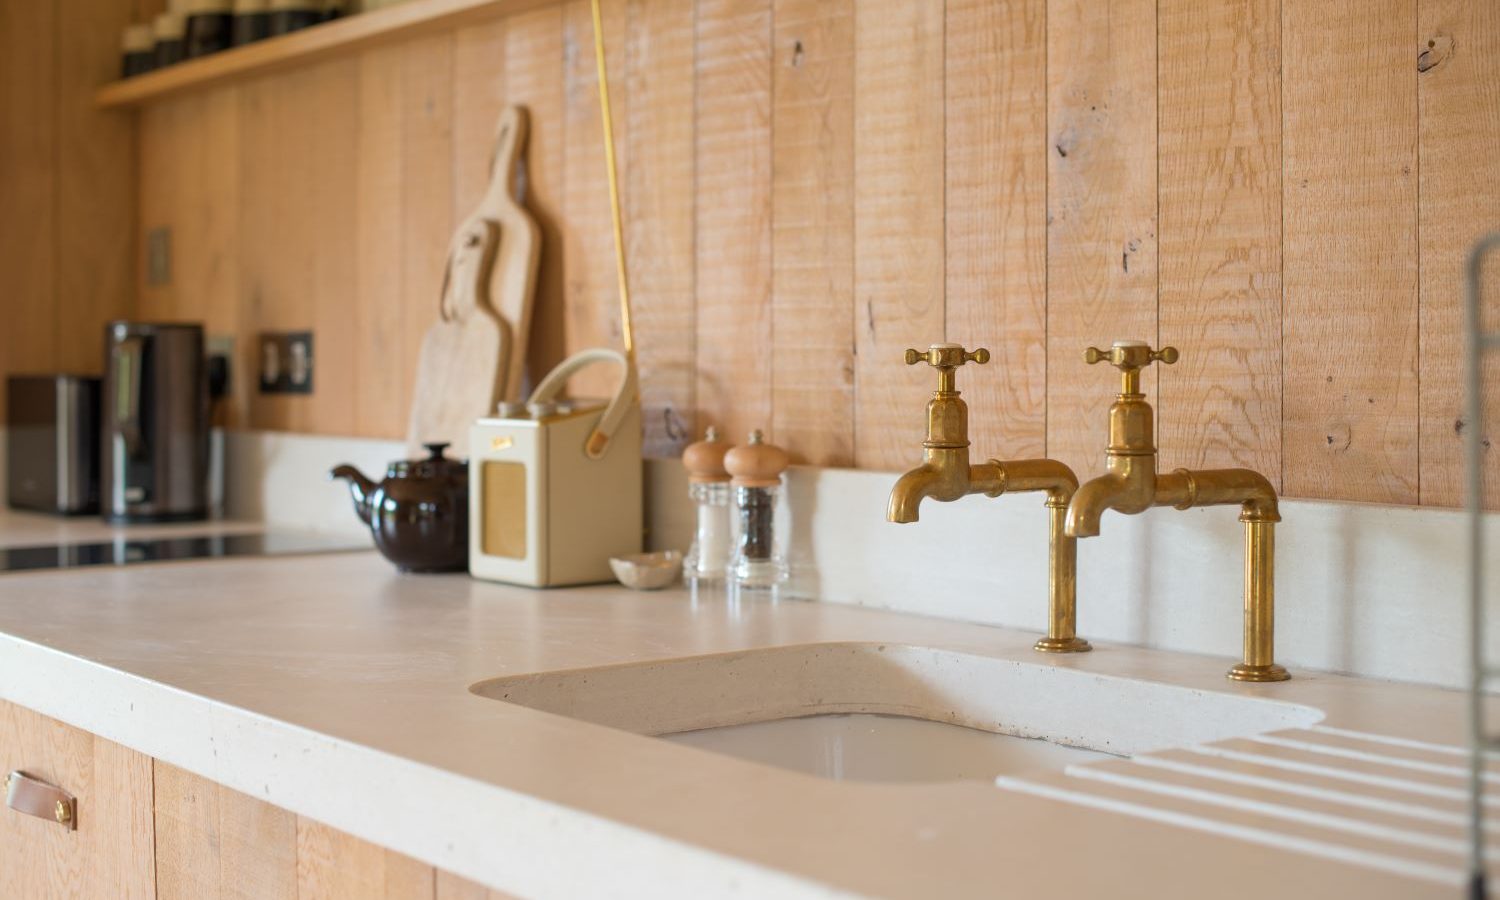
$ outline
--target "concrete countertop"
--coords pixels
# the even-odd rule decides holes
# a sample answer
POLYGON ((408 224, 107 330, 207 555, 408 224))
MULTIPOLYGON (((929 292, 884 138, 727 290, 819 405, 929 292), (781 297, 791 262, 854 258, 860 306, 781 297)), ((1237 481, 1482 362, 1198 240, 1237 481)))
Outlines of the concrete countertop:
POLYGON ((1224 680, 1226 660, 1105 645, 1088 654, 1047 658, 1030 650, 1034 634, 826 603, 694 600, 681 590, 643 595, 615 587, 533 591, 450 576, 400 576, 373 552, 310 557, 193 562, 0 576, 0 696, 263 799, 499 889, 537 896, 900 896, 1325 897, 1340 891, 1364 897, 1453 897, 1462 877, 1463 695, 1455 692, 1305 672, 1281 685, 1237 685, 1224 680), (914 645, 1313 706, 1326 714, 1318 725, 1194 756, 1234 770, 1217 792, 1197 789, 1180 760, 1173 789, 1132 793, 1129 773, 1149 768, 1124 759, 1099 765, 1125 773, 1113 781, 1046 775, 1013 783, 873 784, 823 780, 477 696, 469 687, 495 677, 775 646, 849 640, 914 645))

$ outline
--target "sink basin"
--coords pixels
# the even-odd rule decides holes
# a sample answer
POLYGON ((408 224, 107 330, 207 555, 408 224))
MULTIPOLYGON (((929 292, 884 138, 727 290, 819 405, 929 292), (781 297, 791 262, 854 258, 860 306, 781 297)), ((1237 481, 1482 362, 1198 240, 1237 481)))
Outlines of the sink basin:
POLYGON ((903 716, 864 714, 829 714, 735 725, 662 735, 665 740, 831 779, 879 782, 920 782, 966 780, 992 781, 996 776, 1063 768, 1067 765, 1116 758, 1113 754, 903 716))
POLYGON ((1060 665, 1022 662, 928 647, 873 643, 820 643, 785 646, 499 678, 470 687, 479 696, 826 777, 866 780, 922 781, 979 778, 1065 766, 1110 755, 1122 756, 1312 725, 1323 717, 1319 709, 1286 702, 1097 674, 1060 665))

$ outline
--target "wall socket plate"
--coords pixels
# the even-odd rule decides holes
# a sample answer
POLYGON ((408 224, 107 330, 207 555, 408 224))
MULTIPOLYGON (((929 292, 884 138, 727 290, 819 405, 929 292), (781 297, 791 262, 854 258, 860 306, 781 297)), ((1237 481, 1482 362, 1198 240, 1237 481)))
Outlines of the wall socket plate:
POLYGON ((262 332, 259 337, 259 389, 261 394, 312 394, 314 384, 314 340, 312 331, 295 332, 262 332))

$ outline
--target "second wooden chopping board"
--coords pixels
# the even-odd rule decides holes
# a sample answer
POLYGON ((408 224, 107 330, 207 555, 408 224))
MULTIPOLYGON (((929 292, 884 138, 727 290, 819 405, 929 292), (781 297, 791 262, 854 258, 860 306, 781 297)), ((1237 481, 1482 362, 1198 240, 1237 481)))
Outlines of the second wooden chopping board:
POLYGON ((438 319, 425 334, 418 362, 407 437, 408 451, 415 456, 424 444, 447 443, 461 449, 473 420, 493 413, 500 400, 519 400, 541 246, 539 227, 515 194, 529 122, 524 107, 510 106, 502 114, 497 129, 487 192, 477 209, 459 226, 450 244, 438 319))

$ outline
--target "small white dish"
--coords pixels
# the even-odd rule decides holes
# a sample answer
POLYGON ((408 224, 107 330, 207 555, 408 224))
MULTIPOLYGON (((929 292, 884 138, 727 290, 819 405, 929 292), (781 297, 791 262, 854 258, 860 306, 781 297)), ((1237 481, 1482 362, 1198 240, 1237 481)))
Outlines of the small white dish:
POLYGON ((637 590, 656 590, 664 588, 676 581, 682 570, 682 553, 678 551, 663 551, 610 558, 610 566, 618 581, 625 586, 637 590))

